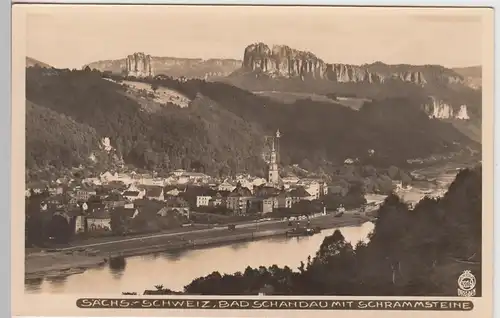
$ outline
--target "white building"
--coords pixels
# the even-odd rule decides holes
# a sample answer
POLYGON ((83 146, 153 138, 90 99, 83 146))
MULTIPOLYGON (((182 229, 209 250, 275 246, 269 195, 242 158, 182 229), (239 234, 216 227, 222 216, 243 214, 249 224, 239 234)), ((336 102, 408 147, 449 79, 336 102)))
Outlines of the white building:
POLYGON ((143 199, 146 194, 146 190, 145 189, 141 189, 132 184, 127 190, 122 193, 123 197, 127 199, 127 200, 134 201, 134 200, 143 199))
POLYGON ((172 173, 174 176, 179 177, 185 173, 186 171, 182 169, 176 169, 178 170, 174 170, 172 173))
POLYGON ((196 205, 197 207, 204 206, 209 206, 209 203, 212 198, 211 196, 197 196, 196 205))
POLYGON ((233 185, 226 181, 225 181, 218 186, 218 191, 227 191, 231 192, 237 187, 233 185))

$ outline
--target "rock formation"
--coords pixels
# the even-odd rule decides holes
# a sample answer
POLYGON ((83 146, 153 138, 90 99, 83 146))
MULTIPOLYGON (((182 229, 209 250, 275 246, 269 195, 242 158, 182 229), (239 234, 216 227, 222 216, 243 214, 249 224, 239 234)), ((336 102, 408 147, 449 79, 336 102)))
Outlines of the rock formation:
POLYGON ((263 43, 256 43, 245 47, 242 69, 249 72, 260 71, 272 77, 299 78, 303 80, 307 78, 318 79, 325 79, 341 83, 383 83, 390 80, 402 81, 422 86, 427 84, 431 76, 434 81, 450 83, 463 83, 463 78, 458 74, 438 66, 387 65, 380 62, 358 66, 347 64, 328 64, 311 52, 297 50, 284 45, 277 45, 270 47, 263 43), (439 73, 444 70, 447 74, 439 73))
POLYGON ((461 105, 458 111, 455 111, 452 106, 446 103, 441 100, 439 100, 434 97, 430 97, 430 102, 424 105, 424 109, 430 118, 443 119, 455 119, 466 120, 470 119, 468 114, 467 105, 461 105))
POLYGON ((127 56, 125 63, 125 71, 127 76, 142 77, 149 77, 154 75, 153 72, 151 60, 151 56, 143 53, 134 53, 134 54, 127 56))
POLYGON ((468 114, 467 105, 461 105, 459 111, 456 116, 456 119, 466 120, 470 119, 469 115, 468 114))
POLYGON ((94 62, 87 65, 92 69, 96 69, 103 72, 107 71, 116 74, 121 74, 138 77, 151 76, 161 75, 176 78, 184 77, 189 79, 190 78, 209 79, 227 76, 241 67, 241 60, 225 59, 209 59, 207 60, 192 58, 159 57, 151 56, 141 53, 135 53, 125 58, 117 60, 106 60, 94 62))

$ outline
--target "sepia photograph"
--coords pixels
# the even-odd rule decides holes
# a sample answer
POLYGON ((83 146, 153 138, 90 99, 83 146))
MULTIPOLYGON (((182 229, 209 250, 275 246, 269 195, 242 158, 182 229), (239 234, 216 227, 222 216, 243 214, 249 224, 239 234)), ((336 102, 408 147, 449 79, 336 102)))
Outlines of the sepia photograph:
MULTIPOLYGON (((231 303, 232 296, 247 296, 252 309, 303 308, 288 297, 364 297, 368 301, 356 303, 357 309, 410 309, 471 310, 475 299, 491 296, 492 223, 493 47, 492 9, 477 8, 457 9, 225 6, 14 5, 13 11, 22 12, 22 35, 13 38, 22 48, 12 55, 21 63, 18 105, 12 105, 23 123, 13 126, 20 138, 18 204, 16 231, 23 231, 24 247, 18 241, 18 270, 24 267, 21 294, 50 300, 62 295, 73 297, 69 308, 110 306, 87 299, 74 301, 82 295, 118 299, 218 296, 225 300, 217 308, 245 309, 245 302, 231 303), (472 301, 443 304, 375 302, 378 296, 393 299, 431 297, 472 301), (261 300, 279 296, 281 303, 261 300)), ((326 309, 326 302, 304 304, 309 309, 326 309)))

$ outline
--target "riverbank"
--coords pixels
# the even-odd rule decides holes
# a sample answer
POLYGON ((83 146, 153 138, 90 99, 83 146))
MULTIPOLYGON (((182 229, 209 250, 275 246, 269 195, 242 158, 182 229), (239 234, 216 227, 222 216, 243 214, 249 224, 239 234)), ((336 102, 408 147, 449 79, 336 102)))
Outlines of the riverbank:
MULTIPOLYGON (((102 266, 109 262, 110 257, 128 257, 167 252, 175 252, 194 249, 201 249, 221 245, 228 245, 240 242, 257 240, 280 236, 284 236, 289 229, 288 222, 280 221, 257 222, 242 224, 233 231, 229 231, 225 228, 216 228, 191 231, 159 234, 91 244, 70 247, 51 252, 42 252, 27 254, 25 258, 25 280, 31 280, 49 277, 61 277, 81 273, 88 269, 102 266)), ((349 212, 340 217, 335 217, 331 215, 321 216, 310 220, 312 228, 318 226, 323 229, 352 226, 358 226, 372 219, 349 212)))

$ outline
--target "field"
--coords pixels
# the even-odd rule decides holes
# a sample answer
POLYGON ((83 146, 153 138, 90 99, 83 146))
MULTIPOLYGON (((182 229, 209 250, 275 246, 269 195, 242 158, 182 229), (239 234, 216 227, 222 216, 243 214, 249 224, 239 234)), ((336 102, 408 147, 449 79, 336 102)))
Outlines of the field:
POLYGON ((164 87, 160 87, 155 91, 152 89, 150 84, 133 81, 122 81, 121 84, 127 86, 127 95, 140 103, 143 109, 153 112, 158 110, 160 106, 168 103, 173 104, 181 108, 188 107, 191 101, 189 98, 178 92, 164 87))

